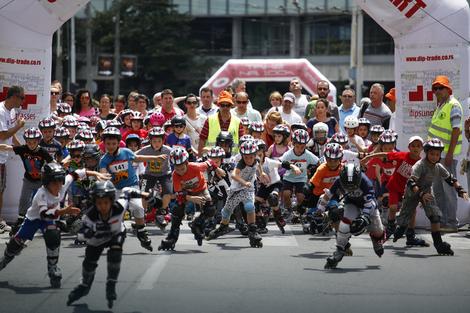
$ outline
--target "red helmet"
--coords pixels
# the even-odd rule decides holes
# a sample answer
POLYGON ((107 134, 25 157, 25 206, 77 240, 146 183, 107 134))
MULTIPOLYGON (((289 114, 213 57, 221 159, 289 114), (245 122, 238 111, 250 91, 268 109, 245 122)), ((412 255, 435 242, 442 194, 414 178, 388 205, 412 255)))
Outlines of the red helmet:
POLYGON ((296 130, 295 130, 292 136, 292 139, 294 143, 305 144, 307 144, 309 140, 310 139, 307 131, 302 129, 298 129, 296 130))
POLYGON ((185 148, 179 147, 175 147, 170 153, 170 160, 173 165, 178 165, 183 164, 189 160, 189 155, 185 148))

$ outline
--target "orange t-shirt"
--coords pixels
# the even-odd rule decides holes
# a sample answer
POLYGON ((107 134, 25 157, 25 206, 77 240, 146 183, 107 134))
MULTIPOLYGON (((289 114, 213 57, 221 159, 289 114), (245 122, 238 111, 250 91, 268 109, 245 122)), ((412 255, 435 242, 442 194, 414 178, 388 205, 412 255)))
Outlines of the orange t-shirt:
POLYGON ((184 191, 192 193, 198 193, 207 189, 207 185, 206 181, 204 177, 204 173, 207 169, 210 166, 208 162, 197 163, 189 162, 187 166, 187 172, 182 176, 178 175, 176 172, 172 172, 174 193, 184 191))
POLYGON ((333 184, 338 177, 341 169, 341 165, 335 170, 330 170, 325 162, 320 165, 313 176, 310 181, 314 186, 313 195, 319 196, 323 194, 325 188, 330 189, 333 184))

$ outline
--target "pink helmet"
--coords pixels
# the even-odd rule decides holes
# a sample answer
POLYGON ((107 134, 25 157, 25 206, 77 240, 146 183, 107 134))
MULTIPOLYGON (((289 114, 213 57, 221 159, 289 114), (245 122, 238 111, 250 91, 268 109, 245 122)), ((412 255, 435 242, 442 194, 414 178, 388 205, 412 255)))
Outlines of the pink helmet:
POLYGON ((151 114, 149 120, 152 126, 158 126, 162 127, 165 122, 165 118, 164 115, 160 112, 153 112, 155 113, 151 114))

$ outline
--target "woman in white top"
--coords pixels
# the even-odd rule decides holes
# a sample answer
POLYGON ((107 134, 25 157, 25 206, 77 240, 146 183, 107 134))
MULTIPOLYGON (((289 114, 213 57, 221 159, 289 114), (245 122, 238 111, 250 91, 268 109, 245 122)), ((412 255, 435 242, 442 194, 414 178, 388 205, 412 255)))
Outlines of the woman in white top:
POLYGON ((186 121, 186 132, 191 139, 191 144, 194 151, 196 151, 199 144, 199 136, 202 129, 206 120, 206 116, 198 113, 197 108, 199 106, 199 102, 195 94, 188 94, 185 98, 184 103, 187 111, 184 117, 186 121))

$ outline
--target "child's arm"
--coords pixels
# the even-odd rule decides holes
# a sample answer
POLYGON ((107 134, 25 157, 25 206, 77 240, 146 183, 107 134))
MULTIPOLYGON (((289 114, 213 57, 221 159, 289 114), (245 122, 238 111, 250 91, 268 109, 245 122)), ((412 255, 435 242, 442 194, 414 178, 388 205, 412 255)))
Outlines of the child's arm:
POLYGON ((0 151, 11 151, 13 150, 13 146, 5 144, 0 144, 0 151))
POLYGON ((152 155, 137 155, 136 153, 136 156, 134 160, 136 162, 144 162, 155 161, 159 159, 166 160, 168 155, 164 154, 156 156, 152 155))
POLYGON ((301 174, 301 169, 295 165, 290 163, 291 162, 286 161, 282 162, 279 161, 281 167, 287 170, 292 170, 296 176, 301 174))
POLYGON ((379 152, 377 153, 372 153, 365 156, 361 159, 361 164, 364 165, 372 158, 376 158, 374 157, 381 158, 387 158, 388 154, 387 152, 379 152))
POLYGON ((449 173, 448 177, 446 178, 445 179, 446 183, 450 185, 452 187, 454 187, 459 197, 460 197, 467 201, 469 200, 469 198, 468 194, 453 175, 449 173))

